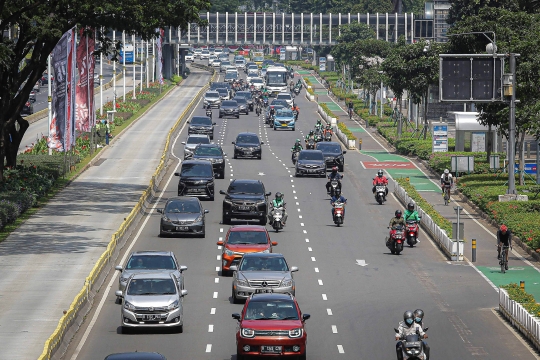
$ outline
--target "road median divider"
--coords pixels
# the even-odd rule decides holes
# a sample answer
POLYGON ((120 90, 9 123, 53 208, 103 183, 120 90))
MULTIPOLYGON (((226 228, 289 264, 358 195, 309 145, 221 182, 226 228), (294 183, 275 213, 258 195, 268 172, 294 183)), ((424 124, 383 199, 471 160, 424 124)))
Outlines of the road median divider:
MULTIPOLYGON (((83 287, 75 297, 68 310, 64 311, 53 334, 46 340, 42 354, 37 358, 41 360, 50 359, 56 353, 64 354, 70 341, 83 322, 85 317, 92 308, 94 298, 99 292, 110 270, 114 268, 114 263, 141 218, 147 214, 159 190, 158 186, 167 172, 174 137, 179 133, 180 126, 194 108, 209 86, 207 83, 198 93, 185 109, 169 131, 160 161, 149 183, 137 203, 112 237, 107 247, 94 266, 86 280, 83 287)), ((210 82, 214 81, 216 74, 212 71, 213 75, 210 82)))

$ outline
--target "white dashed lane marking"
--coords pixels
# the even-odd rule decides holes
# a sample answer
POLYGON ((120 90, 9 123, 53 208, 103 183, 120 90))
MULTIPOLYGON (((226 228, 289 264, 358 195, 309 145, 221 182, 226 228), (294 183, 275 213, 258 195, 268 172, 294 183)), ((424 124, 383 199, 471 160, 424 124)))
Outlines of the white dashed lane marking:
POLYGON ((319 269, 318 268, 314 268, 315 272, 318 273, 319 273, 319 269))
POLYGON ((321 286, 323 286, 323 281, 320 279, 318 279, 318 284, 321 286))
POLYGON ((338 333, 337 328, 337 326, 336 325, 332 325, 331 327, 332 329, 332 333, 336 334, 338 333))
POLYGON ((312 262, 316 262, 316 258, 315 257, 311 257, 312 262))
POLYGON ((210 332, 210 333, 214 331, 214 325, 210 324, 208 328, 208 332, 210 332))
POLYGON ((213 294, 213 298, 216 299, 218 296, 218 292, 214 292, 213 294))
POLYGON ((211 308, 210 314, 212 315, 216 314, 216 308, 211 308))
POLYGON ((325 301, 327 301, 327 297, 326 294, 322 294, 322 299, 325 301))
POLYGON ((218 267, 220 266, 216 267, 216 271, 220 271, 220 267, 218 267))
POLYGON ((218 261, 221 260, 221 255, 217 255, 217 259, 218 261))
POLYGON ((215 283, 219 283, 219 278, 215 278, 215 283))
POLYGON ((334 315, 332 314, 332 310, 331 309, 327 309, 327 314, 330 316, 334 315))
POLYGON ((206 347, 206 353, 210 353, 212 348, 212 344, 207 344, 206 347))
POLYGON ((338 351, 338 352, 342 354, 345 353, 342 345, 337 345, 338 351))
POLYGON ((308 247, 308 251, 311 252, 312 252, 312 248, 310 247, 308 247))

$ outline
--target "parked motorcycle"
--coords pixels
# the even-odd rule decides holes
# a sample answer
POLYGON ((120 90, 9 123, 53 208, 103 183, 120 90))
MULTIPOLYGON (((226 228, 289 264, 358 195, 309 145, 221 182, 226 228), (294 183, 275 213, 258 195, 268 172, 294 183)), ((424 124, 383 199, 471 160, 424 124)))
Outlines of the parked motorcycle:
POLYGON ((414 220, 407 220, 406 238, 409 246, 412 247, 417 244, 417 240, 419 227, 417 222, 414 220))
MULTIPOLYGON (((427 360, 427 355, 425 352, 425 347, 418 330, 416 334, 406 336, 406 338, 401 340, 402 342, 401 347, 403 360, 427 360)), ((399 334, 398 329, 394 328, 395 334, 399 334)), ((426 332, 428 330, 428 326, 422 331, 426 332)))
POLYGON ((378 203, 382 205, 382 203, 386 201, 386 186, 382 185, 377 185, 375 189, 375 198, 378 203))
POLYGON ((334 224, 338 227, 343 224, 344 218, 344 203, 337 201, 333 204, 334 211, 333 218, 334 224))
POLYGON ((390 235, 388 239, 387 237, 386 245, 390 250, 392 254, 396 254, 399 255, 403 249, 404 234, 403 230, 404 232, 403 226, 399 225, 398 224, 395 228, 390 230, 390 235))
POLYGON ((310 138, 307 142, 306 145, 306 149, 310 150, 314 150, 315 148, 315 140, 310 138))
POLYGON ((274 232, 278 232, 283 229, 283 225, 282 220, 284 212, 284 207, 277 207, 279 208, 274 208, 273 216, 271 222, 272 228, 276 231, 274 232))

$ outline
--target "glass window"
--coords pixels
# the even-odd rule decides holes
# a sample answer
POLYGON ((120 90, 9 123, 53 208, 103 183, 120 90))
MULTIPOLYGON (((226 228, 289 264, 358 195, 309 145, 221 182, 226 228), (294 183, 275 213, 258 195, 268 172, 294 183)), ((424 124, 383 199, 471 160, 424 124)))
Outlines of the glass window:
POLYGON ((245 319, 248 320, 283 320, 287 319, 294 320, 299 320, 299 315, 294 302, 292 301, 250 301, 246 310, 245 319))
POLYGON ((278 116, 287 117, 292 117, 293 115, 293 114, 292 110, 281 108, 283 109, 279 109, 276 113, 278 116))
POLYGON ((210 156, 221 156, 222 154, 222 152, 220 148, 214 147, 204 147, 200 146, 196 148, 194 153, 195 155, 210 156))
POLYGON ((263 189, 262 184, 258 183, 241 183, 235 182, 230 185, 228 189, 228 193, 233 194, 262 194, 264 193, 263 189))
POLYGON ((339 145, 335 144, 328 144, 318 143, 317 146, 317 150, 320 150, 324 152, 335 153, 341 153, 341 148, 339 145))
POLYGON ((226 243, 233 245, 240 244, 267 244, 268 240, 265 232, 259 231, 234 231, 230 232, 226 243))
POLYGON ((324 158, 322 152, 311 152, 301 151, 298 158, 300 160, 324 160, 324 158))
POLYGON ((208 98, 217 98, 219 97, 219 93, 217 92, 207 92, 205 96, 208 98))
POLYGON ((172 201, 168 203, 167 204, 165 210, 166 213, 200 213, 200 207, 198 203, 194 201, 172 201))
POLYGON ((177 268, 174 260, 171 256, 155 255, 133 255, 129 260, 126 266, 126 270, 136 269, 151 270, 161 269, 170 270, 176 270, 177 268))
POLYGON ((161 295, 176 294, 176 287, 172 279, 133 279, 129 284, 127 292, 128 295, 161 295))
POLYGON ((222 106, 236 106, 238 105, 236 101, 223 101, 222 106))
POLYGON ((237 143, 257 144, 259 143, 259 140, 257 136, 255 135, 239 135, 236 140, 237 143))
POLYGON ((210 118, 206 117, 193 117, 190 123, 194 125, 212 125, 212 121, 210 118))
POLYGON ((183 177, 211 177, 213 176, 212 171, 212 167, 209 163, 208 165, 204 164, 185 164, 185 162, 182 166, 181 175, 183 177))
POLYGON ((209 144, 210 142, 208 137, 204 137, 196 136, 198 137, 192 136, 190 136, 187 140, 187 144, 209 144))
POLYGON ((240 271, 288 271, 288 267, 286 263, 284 258, 279 257, 264 257, 252 257, 244 258, 240 266, 240 271))

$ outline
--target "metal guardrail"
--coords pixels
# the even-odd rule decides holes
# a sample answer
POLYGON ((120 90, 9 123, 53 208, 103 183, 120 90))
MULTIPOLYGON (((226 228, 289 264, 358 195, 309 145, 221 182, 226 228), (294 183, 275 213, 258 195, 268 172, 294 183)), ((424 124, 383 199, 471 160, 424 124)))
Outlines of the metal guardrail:
POLYGON ((537 350, 540 350, 540 320, 532 315, 520 304, 510 298, 507 291, 505 289, 499 288, 499 309, 504 317, 524 335, 528 339, 533 343, 537 350))
MULTIPOLYGON (((417 205, 417 209, 418 213, 421 218, 420 224, 424 230, 426 230, 439 245, 439 246, 452 261, 463 261, 463 242, 455 241, 449 238, 445 231, 440 228, 433 220, 429 214, 425 213, 421 207, 417 205)), ((393 179, 389 179, 393 182, 394 188, 394 193, 399 200, 404 204, 408 204, 410 202, 416 203, 399 184, 393 179)))
MULTIPOLYGON (((172 145, 171 139, 175 136, 181 124, 210 85, 206 84, 198 93, 178 118, 175 124, 170 130, 167 136, 165 147, 158 166, 151 179, 149 185, 140 198, 138 202, 120 226, 118 230, 114 233, 107 247, 94 266, 89 275, 86 279, 83 287, 75 297, 69 308, 60 319, 57 327, 51 336, 45 342, 43 351, 38 360, 48 360, 60 346, 66 335, 74 325, 78 328, 83 321, 78 319, 82 311, 88 312, 92 305, 92 301, 104 282, 106 272, 103 270, 112 268, 111 260, 116 260, 121 249, 119 243, 123 245, 137 224, 136 220, 142 217, 145 213, 151 202, 158 190, 158 186, 166 172, 172 145)), ((216 73, 214 72, 210 82, 214 80, 216 73)))

